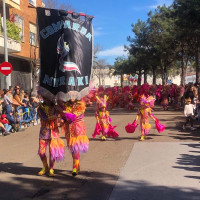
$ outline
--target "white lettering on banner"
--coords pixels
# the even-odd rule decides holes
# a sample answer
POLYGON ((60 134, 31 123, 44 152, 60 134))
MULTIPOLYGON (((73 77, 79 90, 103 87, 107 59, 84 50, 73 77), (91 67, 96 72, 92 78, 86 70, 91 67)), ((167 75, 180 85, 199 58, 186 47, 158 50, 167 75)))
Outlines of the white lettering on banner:
POLYGON ((57 23, 52 23, 52 24, 47 26, 43 29, 40 32, 40 34, 43 39, 47 39, 47 38, 55 33, 61 29, 64 24, 64 29, 70 29, 82 34, 83 35, 91 42, 92 35, 89 31, 87 34, 87 30, 84 26, 80 27, 80 24, 76 23, 73 22, 73 23, 68 20, 63 21, 62 19, 61 21, 55 22, 57 23))
POLYGON ((43 84, 44 84, 54 87, 58 87, 63 85, 72 86, 76 86, 74 85, 81 86, 88 85, 88 76, 77 77, 76 81, 74 77, 70 77, 68 78, 70 79, 66 80, 65 76, 59 77, 49 77, 49 75, 45 74, 45 76, 43 80, 43 84))

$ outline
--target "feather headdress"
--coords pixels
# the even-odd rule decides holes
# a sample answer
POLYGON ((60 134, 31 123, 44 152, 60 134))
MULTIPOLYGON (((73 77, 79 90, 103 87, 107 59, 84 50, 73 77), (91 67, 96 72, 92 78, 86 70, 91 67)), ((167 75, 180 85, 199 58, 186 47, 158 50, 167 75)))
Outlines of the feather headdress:
POLYGON ((100 98, 97 96, 96 95, 97 103, 99 108, 106 108, 107 106, 107 101, 109 97, 106 95, 104 95, 104 98, 100 98))

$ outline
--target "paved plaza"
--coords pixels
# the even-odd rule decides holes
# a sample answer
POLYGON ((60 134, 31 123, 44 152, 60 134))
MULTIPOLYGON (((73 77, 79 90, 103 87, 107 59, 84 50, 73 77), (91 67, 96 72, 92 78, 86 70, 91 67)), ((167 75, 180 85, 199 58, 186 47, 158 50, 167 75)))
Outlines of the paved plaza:
MULTIPOLYGON (((120 134, 119 138, 115 139, 110 138, 105 141, 101 141, 98 137, 93 140, 92 135, 96 124, 94 107, 89 107, 86 112, 85 123, 86 121, 87 134, 90 140, 90 144, 88 153, 81 156, 81 172, 77 177, 72 177, 71 173, 72 167, 72 159, 70 154, 66 148, 65 160, 55 164, 55 177, 49 177, 45 176, 41 177, 37 175, 42 166, 41 162, 37 154, 38 146, 38 135, 40 126, 33 126, 8 136, 0 136, 0 143, 1 148, 0 155, 0 200, 31 199, 56 199, 73 200, 77 199, 90 200, 173 200, 200 200, 200 194, 200 128, 192 132, 189 128, 181 132, 181 127, 184 121, 183 111, 175 111, 173 108, 168 111, 162 111, 161 107, 157 107, 154 113, 161 123, 167 126, 166 130, 162 133, 159 133, 155 130, 153 120, 151 131, 146 140, 142 142, 138 141, 140 134, 139 129, 133 134, 127 134, 124 127, 135 119, 136 111, 128 111, 122 108, 111 111, 112 125, 117 125, 116 129, 120 134)), ((198 124, 194 125, 198 128, 198 124)))

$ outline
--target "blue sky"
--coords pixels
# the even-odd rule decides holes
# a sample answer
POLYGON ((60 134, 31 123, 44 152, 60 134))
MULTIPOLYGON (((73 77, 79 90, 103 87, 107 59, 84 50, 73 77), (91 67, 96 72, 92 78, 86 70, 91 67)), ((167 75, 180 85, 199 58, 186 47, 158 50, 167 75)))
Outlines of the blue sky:
POLYGON ((131 29, 131 24, 137 23, 138 18, 145 21, 147 18, 147 13, 151 10, 155 9, 158 5, 162 5, 164 4, 168 6, 174 1, 172 0, 58 0, 58 2, 63 3, 69 3, 74 9, 75 7, 76 12, 81 12, 90 15, 94 16, 93 22, 94 34, 94 44, 97 44, 102 47, 102 51, 98 55, 99 60, 102 58, 106 60, 108 64, 114 64, 115 58, 127 54, 123 50, 125 45, 129 44, 127 41, 127 36, 133 37, 133 33, 131 29))

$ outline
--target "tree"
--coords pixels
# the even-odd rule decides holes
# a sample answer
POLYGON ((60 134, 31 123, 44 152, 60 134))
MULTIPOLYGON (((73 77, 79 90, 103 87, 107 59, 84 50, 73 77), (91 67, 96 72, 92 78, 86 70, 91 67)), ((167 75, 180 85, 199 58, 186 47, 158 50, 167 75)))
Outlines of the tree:
POLYGON ((154 83, 156 78, 155 67, 155 58, 157 58, 156 56, 152 57, 155 53, 151 43, 149 40, 149 27, 147 23, 140 20, 135 24, 132 24, 132 30, 135 36, 134 38, 129 37, 127 38, 130 43, 130 47, 127 47, 131 56, 130 59, 130 63, 133 69, 134 69, 134 73, 138 74, 138 85, 141 85, 141 79, 142 73, 144 76, 144 83, 147 83, 147 76, 153 69, 154 83))
POLYGON ((129 65, 128 60, 126 58, 122 57, 117 57, 115 60, 113 67, 114 71, 113 75, 120 75, 121 79, 121 85, 123 88, 123 75, 127 73, 128 71, 129 73, 129 68, 128 70, 129 65))
MULTIPOLYGON (((200 5, 199 1, 195 0, 175 0, 173 6, 175 10, 177 21, 177 25, 181 31, 181 35, 184 39, 189 45, 190 50, 193 50, 193 55, 195 59, 196 67, 196 82, 200 83, 200 22, 200 5)), ((184 57, 182 62, 188 58, 184 59, 184 57)))
POLYGON ((175 22, 173 17, 172 16, 172 7, 166 7, 165 5, 161 7, 160 6, 156 9, 154 13, 153 12, 149 12, 148 17, 149 15, 148 22, 149 29, 148 36, 148 41, 150 42, 151 46, 155 51, 157 55, 160 59, 160 66, 162 70, 162 81, 163 85, 166 84, 168 75, 168 71, 172 66, 173 68, 173 63, 175 60, 175 55, 176 55, 174 50, 175 42, 174 44, 175 39, 174 30, 174 24, 175 22))

